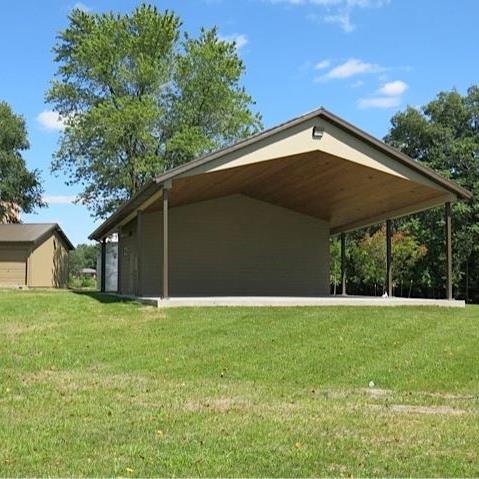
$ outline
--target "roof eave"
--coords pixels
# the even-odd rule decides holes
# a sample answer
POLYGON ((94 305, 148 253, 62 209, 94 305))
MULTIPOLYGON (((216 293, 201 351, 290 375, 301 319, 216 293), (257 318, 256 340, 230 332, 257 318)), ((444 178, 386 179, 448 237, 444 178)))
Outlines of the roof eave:
POLYGON ((75 247, 71 242, 59 225, 57 224, 56 232, 58 233, 66 245, 68 250, 72 251, 75 250, 75 247))

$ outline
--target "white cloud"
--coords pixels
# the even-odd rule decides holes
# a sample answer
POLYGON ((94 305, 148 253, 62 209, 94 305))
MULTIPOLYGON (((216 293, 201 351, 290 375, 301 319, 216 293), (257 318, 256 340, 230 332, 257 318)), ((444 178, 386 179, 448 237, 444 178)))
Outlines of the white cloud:
POLYGON ((229 42, 234 42, 236 43, 236 47, 238 50, 245 46, 249 42, 248 37, 244 34, 233 33, 233 34, 228 35, 224 36, 220 35, 219 37, 222 41, 229 42))
POLYGON ((402 95, 408 88, 407 83, 401 80, 397 80, 386 83, 376 91, 375 95, 369 98, 362 98, 358 100, 358 106, 360 109, 373 108, 390 108, 399 106, 402 100, 402 95))
POLYGON ((287 4, 296 5, 301 5, 306 3, 306 0, 270 0, 270 3, 275 4, 283 3, 287 4))
POLYGON ((351 19, 351 12, 348 10, 344 10, 333 15, 327 15, 323 17, 324 22, 334 24, 338 24, 343 31, 347 33, 352 32, 356 28, 354 24, 352 24, 351 19))
POLYGON ((42 198, 45 203, 52 204, 71 204, 75 202, 76 196, 72 195, 44 195, 42 198))
POLYGON ((317 63, 314 68, 317 70, 325 69, 329 67, 331 64, 331 62, 328 58, 317 63))
POLYGON ((376 96, 369 98, 362 98, 358 100, 358 106, 360 109, 373 108, 390 108, 399 106, 401 102, 403 93, 408 89, 408 85, 403 81, 398 80, 386 83, 376 91, 376 96))
POLYGON ((268 0, 271 2, 269 3, 277 4, 284 3, 282 4, 297 5, 304 5, 308 4, 324 6, 331 6, 340 4, 344 1, 342 0, 268 0))
POLYGON ((291 6, 304 6, 315 7, 322 10, 321 14, 310 13, 306 16, 311 20, 317 22, 335 24, 339 25, 342 30, 347 33, 351 32, 356 28, 351 19, 354 10, 378 8, 388 5, 391 0, 267 0, 273 4, 283 4, 291 6))
POLYGON ((352 8, 379 8, 388 5, 390 2, 390 0, 269 0, 269 3, 276 4, 303 5, 314 5, 326 7, 340 6, 352 8))
POLYGON ((408 89, 408 85, 404 81, 399 80, 386 83, 378 90, 378 94, 388 96, 400 96, 408 89))
POLYGON ((39 114, 36 118, 37 121, 43 129, 51 131, 56 131, 63 130, 65 127, 64 121, 57 112, 50 110, 45 110, 39 114))
POLYGON ((359 109, 375 108, 389 108, 398 107, 400 103, 401 99, 398 97, 385 96, 383 97, 379 97, 365 98, 359 99, 358 104, 359 109))
POLYGON ((86 12, 90 12, 92 10, 91 7, 90 7, 85 4, 81 2, 77 2, 73 5, 73 9, 78 9, 86 13, 86 12))
POLYGON ((390 3, 390 0, 346 0, 344 3, 348 6, 352 7, 367 8, 376 8, 381 7, 390 3))
POLYGON ((316 79, 319 80, 344 79, 357 75, 361 74, 376 73, 384 70, 384 67, 378 66, 380 65, 365 62, 359 59, 351 58, 345 62, 332 68, 329 72, 322 76, 316 79))

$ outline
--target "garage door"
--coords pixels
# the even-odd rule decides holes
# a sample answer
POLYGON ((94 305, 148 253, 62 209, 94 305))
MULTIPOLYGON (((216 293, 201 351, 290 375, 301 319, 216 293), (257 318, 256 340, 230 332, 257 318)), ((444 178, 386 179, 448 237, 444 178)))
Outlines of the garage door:
POLYGON ((25 285, 26 271, 26 251, 19 249, 0 249, 0 285, 25 285))

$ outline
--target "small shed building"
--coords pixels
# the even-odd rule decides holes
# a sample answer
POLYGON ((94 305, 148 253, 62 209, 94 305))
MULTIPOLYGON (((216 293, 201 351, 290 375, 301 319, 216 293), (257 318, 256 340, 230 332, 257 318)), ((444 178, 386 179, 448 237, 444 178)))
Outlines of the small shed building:
POLYGON ((74 249, 72 244, 58 224, 0 224, 0 286, 17 287, 25 286, 30 287, 63 288, 68 286, 68 252, 74 249))

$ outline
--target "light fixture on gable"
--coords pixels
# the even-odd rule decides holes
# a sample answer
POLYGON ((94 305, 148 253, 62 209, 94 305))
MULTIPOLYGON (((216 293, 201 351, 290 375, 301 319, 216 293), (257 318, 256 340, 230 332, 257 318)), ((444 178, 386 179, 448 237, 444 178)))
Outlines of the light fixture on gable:
POLYGON ((314 126, 312 132, 312 138, 316 140, 321 140, 323 136, 324 132, 324 129, 320 126, 314 126))

